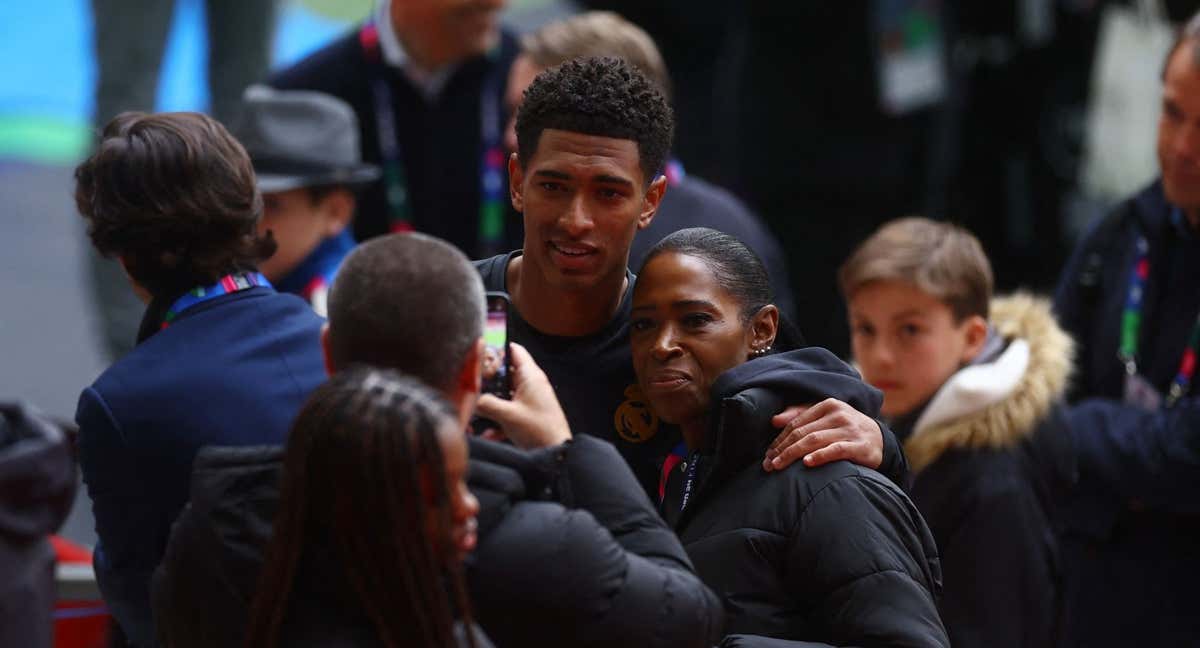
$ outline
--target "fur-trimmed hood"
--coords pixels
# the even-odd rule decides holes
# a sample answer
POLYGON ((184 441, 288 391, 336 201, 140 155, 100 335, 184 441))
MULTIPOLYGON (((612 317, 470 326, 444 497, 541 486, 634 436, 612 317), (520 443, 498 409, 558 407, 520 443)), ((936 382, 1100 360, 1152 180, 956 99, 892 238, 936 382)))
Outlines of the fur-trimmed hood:
POLYGON ((966 367, 952 376, 933 397, 916 423, 912 434, 905 443, 905 452, 914 473, 924 469, 948 450, 956 448, 1009 448, 1030 435, 1064 394, 1073 364, 1074 342, 1057 324, 1047 300, 1023 293, 992 299, 989 322, 1007 343, 1005 350, 990 361, 966 367))

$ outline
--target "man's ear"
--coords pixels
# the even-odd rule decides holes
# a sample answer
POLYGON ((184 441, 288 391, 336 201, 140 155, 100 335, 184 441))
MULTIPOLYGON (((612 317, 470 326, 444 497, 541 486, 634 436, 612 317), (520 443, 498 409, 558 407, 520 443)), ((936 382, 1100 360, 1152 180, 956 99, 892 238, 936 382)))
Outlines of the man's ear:
POLYGON ((510 155, 508 164, 510 191, 510 198, 513 208, 518 212, 524 213, 523 191, 522 187, 524 171, 518 158, 518 154, 514 152, 510 155))
POLYGON ((649 226, 660 205, 667 188, 667 179, 665 175, 661 175, 651 183, 646 192, 643 202, 642 210, 638 220, 638 230, 644 229, 649 226))
POLYGON ((779 310, 774 304, 768 304, 760 309, 752 318, 750 322, 750 348, 747 352, 753 352, 771 347, 775 341, 779 326, 779 310))
POLYGON ((354 213, 356 202, 354 195, 349 189, 342 188, 332 191, 321 199, 321 208, 323 215, 324 237, 329 238, 339 235, 350 223, 354 213))
POLYGON ((337 370, 332 354, 331 347, 331 334, 329 324, 325 323, 321 328, 320 339, 322 354, 327 375, 331 376, 335 374, 337 370))
POLYGON ((482 387, 482 362, 484 358, 485 341, 481 336, 468 351, 459 372, 457 386, 459 390, 477 396, 482 387))
POLYGON ((966 343, 960 361, 964 365, 974 360, 982 350, 987 340, 988 332, 988 321, 979 315, 972 315, 963 324, 966 343))

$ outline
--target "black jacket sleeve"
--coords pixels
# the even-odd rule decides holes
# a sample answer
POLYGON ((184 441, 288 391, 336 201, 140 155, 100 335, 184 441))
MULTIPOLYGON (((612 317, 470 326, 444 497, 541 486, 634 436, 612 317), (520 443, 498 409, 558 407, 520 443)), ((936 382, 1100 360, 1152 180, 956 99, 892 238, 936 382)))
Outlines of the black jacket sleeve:
POLYGON ((610 443, 585 435, 581 435, 574 440, 565 456, 560 481, 561 500, 565 506, 586 510, 593 515, 598 523, 610 532, 616 541, 627 551, 668 567, 694 572, 694 568, 677 537, 667 526, 616 449, 610 443))
POLYGON ((609 443, 582 435, 567 446, 533 456, 537 474, 551 475, 544 461, 549 456, 560 465, 548 490, 556 492, 560 502, 519 501, 499 520, 468 562, 468 584, 481 626, 498 645, 651 646, 711 646, 720 635, 723 613, 718 598, 698 579, 678 539, 659 516, 625 462, 609 443))
POLYGON ((517 503, 469 559, 467 569, 468 587, 477 618, 486 633, 498 646, 710 646, 720 634, 720 603, 690 570, 665 566, 624 549, 588 511, 567 509, 553 502, 523 502, 517 503))
POLYGON ((879 473, 886 477, 907 493, 912 485, 912 478, 905 454, 896 436, 884 422, 877 419, 882 434, 883 446, 881 464, 878 469, 879 473))
POLYGON ((950 646, 935 603, 935 592, 940 586, 940 567, 932 535, 909 498, 864 472, 834 480, 817 493, 801 515, 791 539, 785 577, 801 608, 805 609, 832 645, 910 647, 950 646))

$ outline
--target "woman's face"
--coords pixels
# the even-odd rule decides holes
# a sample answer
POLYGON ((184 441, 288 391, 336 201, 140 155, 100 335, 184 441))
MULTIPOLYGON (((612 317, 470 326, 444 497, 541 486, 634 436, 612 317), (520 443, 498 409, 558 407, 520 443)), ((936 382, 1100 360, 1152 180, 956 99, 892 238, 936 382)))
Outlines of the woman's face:
MULTIPOLYGON (((435 549, 448 561, 458 563, 475 548, 476 540, 476 516, 479 510, 479 502, 467 487, 468 451, 464 433, 448 422, 439 431, 438 435, 445 464, 446 491, 448 498, 446 505, 450 510, 450 529, 443 530, 442 509, 435 505, 426 506, 426 531, 429 538, 443 538, 440 543, 434 542, 435 549)), ((433 500, 427 494, 427 501, 433 500)))
POLYGON ((634 367, 642 390, 659 417, 671 424, 684 424, 702 421, 708 412, 711 386, 720 374, 746 361, 754 350, 769 346, 775 335, 775 310, 770 307, 763 309, 748 322, 742 322, 742 304, 719 285, 702 258, 667 251, 654 257, 644 268, 636 283, 631 322, 631 338, 634 367))

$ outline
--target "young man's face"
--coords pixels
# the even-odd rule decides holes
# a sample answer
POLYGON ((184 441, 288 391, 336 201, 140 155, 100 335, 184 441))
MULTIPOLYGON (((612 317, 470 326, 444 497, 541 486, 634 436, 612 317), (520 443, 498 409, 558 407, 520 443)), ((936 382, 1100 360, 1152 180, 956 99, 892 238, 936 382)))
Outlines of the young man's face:
POLYGON ((649 225, 665 189, 665 179, 660 177, 646 187, 640 163, 637 143, 631 140, 585 135, 568 131, 548 129, 541 134, 537 148, 523 169, 514 153, 510 158, 510 190, 514 207, 524 214, 525 236, 523 255, 524 272, 534 271, 549 286, 569 290, 584 290, 595 287, 604 281, 623 278, 633 237, 637 231, 649 225))
POLYGON ((1184 43, 1172 56, 1167 65, 1164 76, 1163 105, 1158 128, 1157 149, 1164 191, 1169 201, 1182 209, 1193 212, 1200 209, 1200 67, 1195 64, 1195 44, 1184 43))
POLYGON ((319 199, 314 200, 308 189, 302 188, 275 193, 263 194, 264 206, 263 217, 259 224, 259 233, 272 232, 278 246, 274 255, 259 264, 259 269, 270 281, 275 282, 284 278, 306 259, 321 242, 330 237, 340 234, 347 225, 353 210, 354 198, 348 190, 338 189, 324 195, 319 199))
POLYGON ((864 380, 884 392, 882 413, 889 417, 906 415, 922 405, 962 366, 976 356, 986 335, 986 322, 976 315, 957 322, 949 306, 907 282, 888 280, 868 283, 858 288, 848 300, 853 357, 859 364, 864 380))

